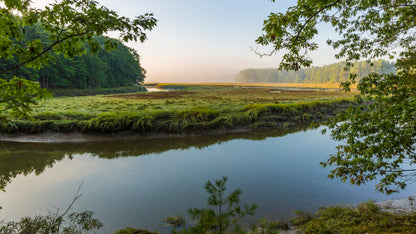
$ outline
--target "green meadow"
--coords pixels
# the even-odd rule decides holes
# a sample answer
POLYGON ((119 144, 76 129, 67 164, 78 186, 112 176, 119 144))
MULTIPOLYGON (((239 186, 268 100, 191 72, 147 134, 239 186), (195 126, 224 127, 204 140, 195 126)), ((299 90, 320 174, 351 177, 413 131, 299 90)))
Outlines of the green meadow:
POLYGON ((231 129, 240 127, 249 128, 282 128, 302 122, 320 121, 334 114, 348 105, 351 101, 354 94, 337 91, 305 89, 289 90, 276 87, 237 86, 229 85, 201 85, 171 84, 161 88, 169 88, 169 91, 157 92, 141 92, 121 94, 68 97, 56 97, 41 101, 38 106, 33 106, 32 119, 21 119, 10 116, 10 122, 0 124, 0 131, 4 133, 12 133, 19 132, 35 134, 47 131, 66 132, 91 132, 112 133, 129 130, 144 133, 150 132, 161 133, 175 133, 209 131, 221 129, 231 129))

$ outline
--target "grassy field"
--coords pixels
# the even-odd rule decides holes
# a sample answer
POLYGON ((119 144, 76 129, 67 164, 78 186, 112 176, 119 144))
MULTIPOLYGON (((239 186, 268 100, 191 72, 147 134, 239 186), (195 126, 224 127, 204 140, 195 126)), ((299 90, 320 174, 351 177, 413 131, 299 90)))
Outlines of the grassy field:
POLYGON ((144 92, 95 96, 73 97, 59 97, 42 101, 33 108, 33 120, 21 120, 12 118, 12 123, 0 123, 0 132, 16 132, 37 133, 47 130, 66 132, 76 131, 89 132, 115 132, 129 130, 144 132, 154 131, 159 132, 178 132, 199 130, 210 130, 219 128, 228 129, 240 126, 252 125, 258 122, 265 127, 274 127, 276 120, 291 120, 288 122, 305 121, 311 121, 317 119, 323 119, 327 114, 332 115, 339 105, 352 97, 355 93, 347 93, 339 91, 305 90, 289 90, 273 87, 249 87, 229 85, 179 84, 158 85, 176 90, 167 92, 144 92), (264 120, 265 115, 272 116, 274 120, 264 120))
MULTIPOLYGON (((280 88, 288 88, 311 89, 332 89, 341 90, 340 84, 336 83, 186 83, 182 84, 170 83, 149 83, 145 85, 150 85, 159 87, 164 88, 162 87, 176 86, 181 85, 189 87, 201 86, 222 87, 259 87, 280 88)), ((356 85, 352 85, 352 89, 356 89, 356 85)))
POLYGON ((80 112, 94 114, 105 112, 151 111, 160 110, 168 111, 173 110, 183 110, 198 106, 202 106, 222 111, 227 110, 234 110, 249 104, 287 103, 334 100, 334 99, 351 97, 351 93, 335 91, 285 91, 280 89, 266 88, 216 87, 203 86, 201 87, 191 87, 187 89, 167 92, 154 92, 97 96, 75 97, 60 97, 41 102, 39 106, 34 108, 34 115, 49 112, 80 112))

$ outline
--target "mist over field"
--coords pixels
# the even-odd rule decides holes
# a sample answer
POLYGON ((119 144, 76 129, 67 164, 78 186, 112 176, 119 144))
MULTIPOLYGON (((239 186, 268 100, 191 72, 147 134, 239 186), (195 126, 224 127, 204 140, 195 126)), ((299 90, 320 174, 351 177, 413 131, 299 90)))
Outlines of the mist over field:
POLYGON ((235 75, 239 72, 238 71, 227 69, 217 69, 215 70, 198 67, 195 67, 188 69, 184 67, 174 68, 168 70, 162 69, 149 72, 146 74, 145 83, 158 82, 188 83, 214 82, 234 82, 235 75))

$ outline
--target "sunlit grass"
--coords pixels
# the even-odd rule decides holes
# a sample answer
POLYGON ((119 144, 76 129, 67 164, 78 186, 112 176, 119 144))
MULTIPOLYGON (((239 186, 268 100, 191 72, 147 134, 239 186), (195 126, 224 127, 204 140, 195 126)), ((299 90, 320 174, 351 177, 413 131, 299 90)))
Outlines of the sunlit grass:
POLYGON ((159 132, 174 132, 208 130, 220 128, 229 129, 238 126, 249 126, 256 128, 285 126, 289 123, 279 123, 279 121, 288 121, 294 124, 294 122, 320 120, 337 109, 337 103, 342 104, 339 99, 351 99, 354 93, 346 93, 341 91, 303 90, 285 90, 277 88, 263 87, 197 86, 185 86, 181 85, 179 90, 164 92, 155 92, 76 97, 60 97, 44 100, 34 107, 32 112, 33 120, 19 120, 10 118, 15 121, 12 125, 4 124, 0 125, 0 131, 7 132, 24 131, 22 132, 36 133, 49 130, 69 132, 74 131, 91 132, 115 132, 129 130, 144 132, 154 131, 159 132), (278 118, 274 115, 283 115, 278 118), (269 118, 267 115, 273 115, 269 118))
POLYGON ((162 110, 166 111, 175 110, 183 110, 192 108, 196 106, 202 106, 220 111, 227 110, 235 110, 249 104, 286 103, 333 100, 340 98, 347 98, 352 97, 353 93, 347 93, 340 91, 291 91, 279 90, 268 88, 252 88, 230 87, 206 87, 206 88, 192 90, 188 92, 178 91, 170 91, 169 95, 163 96, 157 93, 146 93, 146 96, 139 94, 127 94, 100 96, 70 97, 58 97, 39 102, 39 105, 33 108, 33 114, 36 116, 45 112, 50 113, 73 113, 71 112, 90 114, 96 114, 115 111, 120 112, 151 112, 155 110, 162 110))

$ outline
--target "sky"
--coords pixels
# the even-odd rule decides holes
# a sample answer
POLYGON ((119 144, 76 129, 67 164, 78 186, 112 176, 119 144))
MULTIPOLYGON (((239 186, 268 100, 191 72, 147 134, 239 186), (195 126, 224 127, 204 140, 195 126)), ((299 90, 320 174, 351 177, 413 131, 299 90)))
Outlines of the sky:
MULTIPOLYGON (((271 57, 260 57, 254 53, 250 47, 256 48, 262 52, 270 52, 271 48, 257 47, 255 41, 262 33, 263 22, 271 12, 283 12, 297 1, 293 0, 278 0, 274 3, 269 0, 97 0, 100 4, 116 11, 120 15, 132 18, 145 13, 153 13, 158 22, 157 27, 147 34, 148 38, 144 43, 136 42, 131 42, 126 45, 137 50, 141 57, 141 64, 147 72, 145 82, 232 82, 239 71, 248 68, 277 68, 281 58, 281 53, 271 57)), ((316 38, 321 48, 310 54, 315 66, 319 66, 336 62, 334 58, 334 51, 326 45, 326 37, 333 32, 323 26, 321 35, 316 38)), ((33 0, 34 5, 43 5, 49 0, 33 0)))

